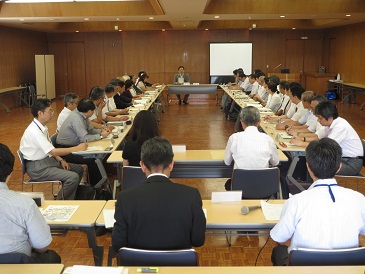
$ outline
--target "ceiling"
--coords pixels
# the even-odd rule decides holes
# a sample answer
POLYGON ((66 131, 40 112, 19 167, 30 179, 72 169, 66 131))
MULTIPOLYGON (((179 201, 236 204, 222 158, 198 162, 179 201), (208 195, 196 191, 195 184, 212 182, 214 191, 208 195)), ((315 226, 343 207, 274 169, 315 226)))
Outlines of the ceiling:
POLYGON ((12 4, 0 0, 0 25, 50 32, 94 32, 117 31, 146 30, 179 30, 248 29, 252 28, 261 29, 322 29, 357 23, 365 21, 365 0, 231 0, 151 0, 111 1, 56 3, 32 3, 12 4))

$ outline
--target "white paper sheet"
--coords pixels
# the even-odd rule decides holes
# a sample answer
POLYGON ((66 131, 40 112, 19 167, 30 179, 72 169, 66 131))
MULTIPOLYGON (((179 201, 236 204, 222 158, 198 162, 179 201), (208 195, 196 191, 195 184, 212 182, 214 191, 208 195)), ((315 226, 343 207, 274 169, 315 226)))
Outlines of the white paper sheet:
POLYGON ((103 212, 105 227, 108 228, 113 228, 115 221, 114 217, 115 209, 104 209, 103 212))
POLYGON ((211 199, 212 203, 241 203, 242 195, 242 191, 228 191, 224 192, 212 192, 212 194, 211 199))
POLYGON ((261 207, 266 220, 279 220, 280 218, 281 212, 284 204, 273 204, 266 202, 263 200, 261 200, 261 207))
POLYGON ((103 147, 99 146, 90 146, 85 150, 88 151, 102 151, 105 149, 103 147))
POLYGON ((46 221, 51 222, 65 222, 69 221, 73 214, 75 213, 79 206, 77 205, 50 205, 45 209, 40 209, 41 212, 46 221))

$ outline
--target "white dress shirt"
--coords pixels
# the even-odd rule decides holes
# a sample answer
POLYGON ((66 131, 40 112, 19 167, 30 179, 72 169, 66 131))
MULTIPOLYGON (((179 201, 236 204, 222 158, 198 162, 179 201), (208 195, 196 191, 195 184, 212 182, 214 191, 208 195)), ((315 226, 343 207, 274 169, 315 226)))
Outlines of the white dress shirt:
POLYGON ((115 108, 116 110, 116 106, 114 101, 114 97, 109 98, 106 96, 105 95, 106 107, 105 107, 107 110, 107 112, 110 112, 114 110, 115 108))
POLYGON ((252 85, 251 94, 254 95, 258 93, 258 91, 259 85, 257 81, 255 81, 252 85))
POLYGON ((238 168, 242 169, 247 168, 255 169, 264 168, 268 168, 270 163, 272 166, 276 166, 279 162, 279 158, 278 154, 277 149, 274 142, 271 137, 264 133, 258 131, 257 127, 253 126, 248 126, 245 130, 241 132, 235 133, 230 136, 225 149, 224 161, 226 165, 230 165, 234 159, 234 169, 238 168))
POLYGON ((68 116, 72 111, 69 109, 65 107, 64 107, 62 111, 60 113, 57 120, 57 132, 59 132, 59 130, 62 124, 68 116))
POLYGON ((249 77, 246 77, 244 81, 241 83, 240 87, 243 88, 244 91, 246 91, 246 90, 250 84, 249 79, 249 77))
POLYGON ((290 98, 286 93, 282 98, 280 109, 283 110, 283 115, 287 115, 289 109, 291 105, 290 98))
POLYGON ((280 220, 270 232, 271 238, 275 241, 281 243, 291 239, 291 243, 288 249, 288 253, 294 248, 334 249, 358 247, 358 238, 359 234, 365 234, 365 199, 362 194, 352 190, 338 186, 335 179, 327 179, 314 182, 311 188, 298 194, 294 195, 285 202, 281 215, 280 220), (332 191, 335 201, 333 201, 330 194, 328 184, 337 184, 330 187, 332 191), (326 186, 316 186, 323 183, 326 186))
POLYGON ((325 137, 331 138, 336 141, 341 146, 342 150, 342 157, 350 157, 352 158, 360 156, 364 156, 363 147, 360 139, 358 134, 346 120, 338 116, 332 123, 330 127, 326 126, 319 133, 318 138, 321 139, 325 137))
POLYGON ((301 125, 307 125, 308 127, 314 123, 318 122, 317 121, 317 118, 310 110, 306 109, 304 115, 298 120, 301 125))
POLYGON ((54 146, 51 144, 48 133, 48 128, 42 125, 38 120, 34 118, 25 131, 21 139, 20 144, 20 150, 24 156, 25 159, 33 161, 37 160, 41 160, 47 157, 50 157, 49 152, 54 149, 54 146))
POLYGON ((271 109, 274 113, 278 110, 281 102, 281 95, 276 92, 273 94, 269 94, 267 101, 266 107, 271 109))
POLYGON ((294 112, 293 117, 292 115, 291 120, 296 121, 297 121, 304 115, 306 110, 303 106, 302 101, 299 102, 299 103, 295 105, 294 112))

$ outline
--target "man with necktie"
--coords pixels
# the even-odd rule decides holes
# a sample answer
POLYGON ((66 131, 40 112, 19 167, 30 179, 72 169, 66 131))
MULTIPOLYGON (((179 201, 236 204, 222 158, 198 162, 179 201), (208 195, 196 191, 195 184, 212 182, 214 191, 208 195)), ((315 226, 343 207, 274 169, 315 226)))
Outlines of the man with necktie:
MULTIPOLYGON (((189 83, 190 81, 189 75, 184 73, 184 66, 179 66, 178 68, 178 72, 174 77, 174 84, 180 84, 189 83)), ((190 94, 185 94, 183 101, 184 104, 188 104, 188 98, 190 94)), ((180 94, 177 94, 177 97, 179 101, 179 105, 181 105, 182 101, 181 100, 180 94)))

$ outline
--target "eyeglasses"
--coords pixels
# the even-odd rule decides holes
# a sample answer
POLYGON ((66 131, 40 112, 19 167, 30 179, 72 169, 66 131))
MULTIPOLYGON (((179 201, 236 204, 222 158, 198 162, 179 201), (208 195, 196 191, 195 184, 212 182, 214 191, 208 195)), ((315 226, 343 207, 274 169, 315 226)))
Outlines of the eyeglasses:
POLYGON ((51 109, 47 111, 43 111, 43 113, 50 113, 48 114, 53 115, 55 111, 52 109, 51 109))

